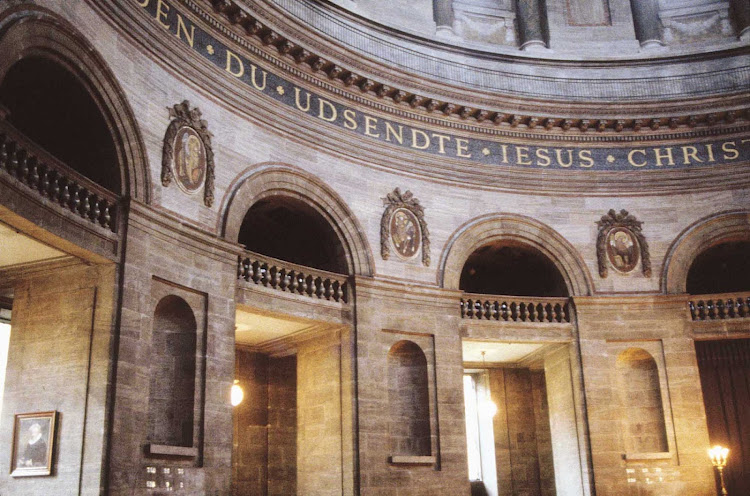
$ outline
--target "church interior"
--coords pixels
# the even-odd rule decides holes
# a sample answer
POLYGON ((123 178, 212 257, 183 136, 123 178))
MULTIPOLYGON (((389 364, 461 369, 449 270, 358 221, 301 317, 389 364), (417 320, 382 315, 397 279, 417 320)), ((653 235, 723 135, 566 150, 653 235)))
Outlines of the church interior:
POLYGON ((750 1, 746 0, 39 0, 7 0, 0 3, 0 495, 231 496, 744 496, 750 491, 750 1))

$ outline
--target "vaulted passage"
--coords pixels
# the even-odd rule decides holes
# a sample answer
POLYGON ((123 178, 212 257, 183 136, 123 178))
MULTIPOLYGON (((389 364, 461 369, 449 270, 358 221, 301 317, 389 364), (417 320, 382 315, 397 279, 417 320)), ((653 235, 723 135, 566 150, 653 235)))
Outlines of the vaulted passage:
POLYGON ((709 248, 697 256, 690 267, 687 278, 687 292, 691 294, 701 294, 722 293, 743 291, 750 291, 750 242, 741 241, 723 243, 709 248))
POLYGON ((562 276, 553 262, 536 249, 527 246, 498 243, 482 246, 469 256, 462 270, 459 288, 464 291, 474 293, 521 296, 568 296, 568 290, 562 276))
POLYGON ((14 64, 7 73, 0 86, 0 104, 9 111, 7 121, 55 157, 84 176, 113 192, 121 193, 121 178, 115 143, 105 119, 95 101, 81 80, 61 65, 48 59, 39 57, 28 57, 14 64))
POLYGON ((305 266, 343 274, 347 273, 346 253, 339 237, 324 217, 315 209, 301 200, 289 197, 276 196, 256 202, 246 213, 237 240, 249 250, 260 254, 305 266))

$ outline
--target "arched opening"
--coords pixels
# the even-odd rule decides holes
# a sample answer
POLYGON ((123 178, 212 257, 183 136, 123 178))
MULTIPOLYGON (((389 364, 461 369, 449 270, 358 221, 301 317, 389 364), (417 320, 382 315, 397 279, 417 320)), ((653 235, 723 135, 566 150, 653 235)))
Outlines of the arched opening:
POLYGON ((524 245, 498 241, 479 247, 467 258, 461 273, 459 289, 472 293, 523 296, 564 297, 569 296, 565 280, 553 262, 537 249, 524 245))
POLYGON ((44 57, 30 56, 15 63, 7 72, 0 86, 0 104, 10 112, 6 120, 17 129, 48 152, 79 173, 114 193, 121 193, 121 175, 116 145, 106 120, 91 94, 81 80, 59 63, 44 57))
POLYGON ((346 252, 340 239, 328 221, 314 208, 300 199, 284 196, 274 196, 258 200, 247 212, 239 230, 238 241, 251 251, 260 254, 297 264, 337 273, 344 274, 349 273, 346 252))
POLYGON ((686 289, 689 294, 707 294, 750 291, 750 241, 729 241, 708 248, 695 257, 687 274, 686 289))
POLYGON ((628 348, 620 353, 617 358, 617 384, 619 393, 622 416, 624 449, 628 454, 665 452, 669 451, 665 423, 658 369, 657 365, 653 357, 646 351, 640 348, 628 348))
POLYGON ((193 447, 194 423, 196 360, 196 339, 197 325, 195 316, 187 301, 177 296, 169 295, 159 301, 154 314, 150 361, 149 424, 149 441, 154 444, 172 446, 193 447))
POLYGON ((429 403, 427 362, 424 352, 415 342, 403 340, 394 344, 389 350, 387 359, 388 377, 389 430, 390 452, 394 455, 430 456, 431 452, 431 436, 429 403))

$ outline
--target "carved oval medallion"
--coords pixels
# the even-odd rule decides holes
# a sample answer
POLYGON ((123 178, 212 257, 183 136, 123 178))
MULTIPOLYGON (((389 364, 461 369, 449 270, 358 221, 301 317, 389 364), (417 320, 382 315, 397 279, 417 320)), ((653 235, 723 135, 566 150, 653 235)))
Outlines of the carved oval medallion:
POLYGON ((413 258, 419 251, 421 243, 421 232, 418 220, 412 212, 404 208, 400 208, 395 210, 391 216, 390 223, 390 227, 391 241, 395 251, 398 255, 404 258, 413 258))
POLYGON ((616 270, 625 273, 632 271, 638 264, 640 256, 640 251, 637 239, 629 229, 622 227, 616 227, 611 229, 607 234, 606 243, 606 249, 608 260, 616 270))
POLYGON ((174 163, 173 161, 174 174, 177 184, 185 191, 189 193, 194 193, 202 186, 206 175, 207 160, 205 147, 200 137, 195 130, 188 126, 184 126, 179 129, 176 135, 174 145, 174 163))

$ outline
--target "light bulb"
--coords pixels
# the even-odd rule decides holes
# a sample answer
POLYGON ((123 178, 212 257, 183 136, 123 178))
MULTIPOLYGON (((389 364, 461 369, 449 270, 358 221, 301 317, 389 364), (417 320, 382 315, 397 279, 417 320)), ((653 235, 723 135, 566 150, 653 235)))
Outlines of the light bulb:
POLYGON ((231 403, 233 407, 238 406, 243 400, 244 396, 244 392, 239 384, 239 380, 235 379, 233 384, 231 388, 231 403))

